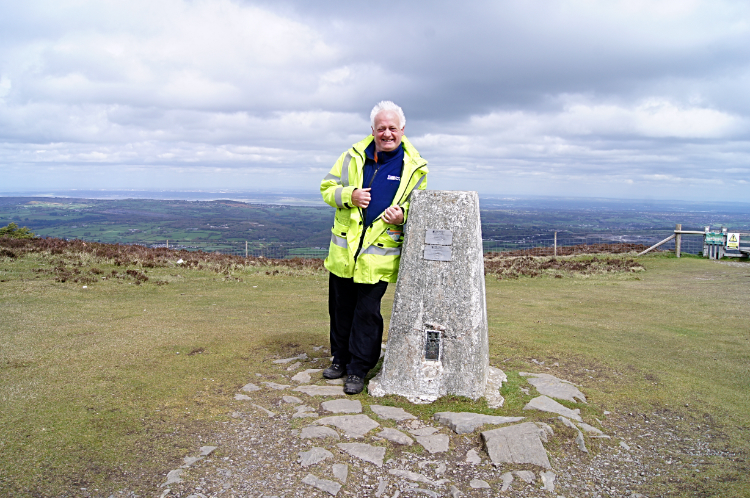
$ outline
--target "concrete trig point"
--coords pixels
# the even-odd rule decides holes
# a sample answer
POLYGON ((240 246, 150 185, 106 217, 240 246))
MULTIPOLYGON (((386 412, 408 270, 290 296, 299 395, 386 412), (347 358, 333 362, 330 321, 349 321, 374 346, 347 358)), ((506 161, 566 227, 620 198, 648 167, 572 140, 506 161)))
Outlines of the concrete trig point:
POLYGON ((489 367, 487 321, 482 240, 478 196, 476 192, 447 191, 415 191, 411 202, 386 349, 382 370, 369 382, 368 391, 373 396, 392 394, 404 396, 413 402, 431 402, 444 395, 458 395, 476 399, 489 394, 488 403, 493 407, 502 406, 502 398, 497 391, 505 376, 501 371, 489 367))

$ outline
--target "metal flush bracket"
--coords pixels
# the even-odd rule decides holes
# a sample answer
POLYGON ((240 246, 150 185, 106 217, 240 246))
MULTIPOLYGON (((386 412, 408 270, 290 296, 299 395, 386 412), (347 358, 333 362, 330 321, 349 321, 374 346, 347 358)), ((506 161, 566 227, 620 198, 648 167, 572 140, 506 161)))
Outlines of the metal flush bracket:
POLYGON ((430 361, 440 361, 441 343, 441 332, 439 331, 429 329, 425 331, 425 360, 430 361))

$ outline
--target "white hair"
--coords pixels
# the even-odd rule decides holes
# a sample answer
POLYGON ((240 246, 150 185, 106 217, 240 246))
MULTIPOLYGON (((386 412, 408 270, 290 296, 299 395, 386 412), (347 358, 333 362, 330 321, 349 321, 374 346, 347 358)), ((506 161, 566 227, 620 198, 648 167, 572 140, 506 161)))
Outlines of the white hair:
POLYGON ((370 115, 372 128, 376 127, 375 126, 375 119, 377 115, 381 112, 386 111, 392 111, 396 113, 399 118, 400 128, 404 128, 406 123, 406 119, 402 108, 391 101, 382 101, 373 107, 370 115))

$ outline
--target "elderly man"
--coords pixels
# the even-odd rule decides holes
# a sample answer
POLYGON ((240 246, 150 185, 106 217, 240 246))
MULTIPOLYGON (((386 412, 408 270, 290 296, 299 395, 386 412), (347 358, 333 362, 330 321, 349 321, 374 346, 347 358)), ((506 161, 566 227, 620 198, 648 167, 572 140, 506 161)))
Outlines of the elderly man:
POLYGON ((333 379, 347 375, 343 389, 348 395, 362 392, 366 375, 379 360, 383 331, 383 321, 380 311, 380 303, 389 282, 396 282, 403 239, 403 226, 407 219, 410 199, 414 189, 426 189, 427 164, 404 135, 405 117, 401 108, 389 100, 376 104, 371 113, 372 134, 355 144, 341 155, 320 185, 324 201, 336 209, 329 252, 324 264, 330 272, 329 292, 330 335, 332 363, 323 373, 324 378, 333 379))

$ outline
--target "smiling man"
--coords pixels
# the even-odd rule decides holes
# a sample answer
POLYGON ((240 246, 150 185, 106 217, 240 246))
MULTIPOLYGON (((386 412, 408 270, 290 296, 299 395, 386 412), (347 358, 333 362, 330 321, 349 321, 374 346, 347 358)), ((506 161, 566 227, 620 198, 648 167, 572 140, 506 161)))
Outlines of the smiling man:
POLYGON ((366 375, 376 364, 379 358, 383 332, 383 321, 380 311, 380 303, 389 282, 396 282, 403 239, 403 226, 407 219, 410 199, 414 189, 426 189, 427 164, 404 135, 405 117, 401 108, 391 101, 382 101, 373 108, 371 115, 372 134, 355 144, 341 155, 320 185, 324 201, 336 209, 329 252, 324 264, 329 271, 329 305, 332 364, 323 373, 324 378, 333 379, 346 376, 344 389, 347 394, 356 394, 362 391, 366 375))

